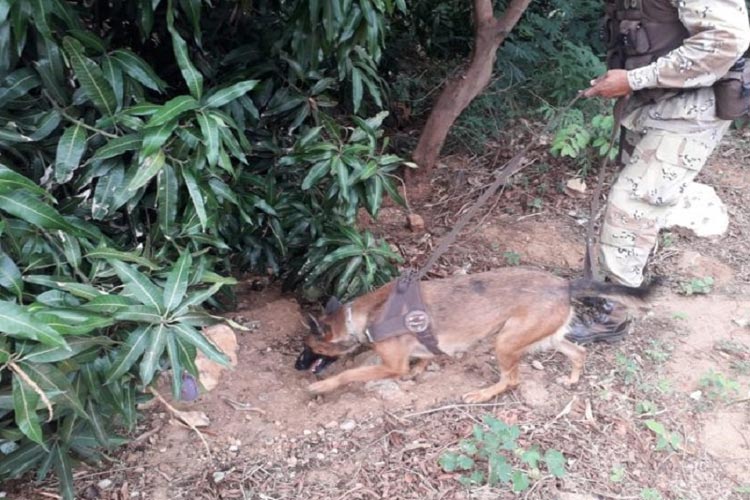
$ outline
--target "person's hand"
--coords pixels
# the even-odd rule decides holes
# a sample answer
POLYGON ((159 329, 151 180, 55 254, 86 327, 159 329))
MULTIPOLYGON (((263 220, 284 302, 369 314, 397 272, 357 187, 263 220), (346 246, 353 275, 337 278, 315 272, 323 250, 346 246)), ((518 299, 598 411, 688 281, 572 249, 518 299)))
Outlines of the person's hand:
POLYGON ((617 98, 630 94, 632 91, 627 76, 627 71, 620 69, 608 70, 605 74, 591 81, 591 87, 585 90, 582 94, 586 97, 594 97, 617 98))

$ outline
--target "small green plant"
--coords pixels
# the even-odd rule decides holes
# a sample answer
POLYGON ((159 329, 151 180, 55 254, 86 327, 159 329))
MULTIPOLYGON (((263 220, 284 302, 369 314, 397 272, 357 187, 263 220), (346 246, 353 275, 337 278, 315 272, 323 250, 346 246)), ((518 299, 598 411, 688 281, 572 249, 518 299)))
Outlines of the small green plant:
POLYGON ((682 440, 680 434, 676 432, 669 432, 662 423, 655 420, 645 420, 645 426, 655 434, 657 440, 656 445, 656 451, 669 450, 677 451, 680 449, 682 440))
POLYGON ((744 497, 750 497, 750 485, 744 485, 735 488, 735 493, 736 493, 744 497))
POLYGON ((662 500, 663 498, 659 491, 653 488, 643 488, 640 493, 640 498, 643 500, 662 500))
POLYGON ((615 483, 619 483, 623 481, 626 473, 626 469, 621 465, 616 465, 612 467, 610 475, 610 481, 615 483))
POLYGON ((674 245, 675 241, 674 235, 670 232, 666 232, 661 235, 660 240, 661 246, 666 249, 674 245))
POLYGON ((740 392, 740 384, 735 380, 728 378, 722 373, 710 370, 707 374, 703 375, 699 381, 699 386, 703 391, 707 398, 715 401, 718 400, 726 401, 740 392))
POLYGON ((505 251, 503 256, 507 264, 511 266, 516 266, 520 264, 521 255, 514 251, 505 251))
POLYGON ((665 342, 659 339, 650 341, 650 346, 645 350, 645 354, 649 359, 655 363, 662 363, 668 360, 671 354, 673 347, 665 342))
POLYGON ((628 385, 632 384, 640 378, 640 367, 637 361, 633 357, 629 357, 623 353, 618 353, 616 356, 617 370, 618 374, 622 377, 625 384, 628 385))
POLYGON ((672 317, 677 320, 685 321, 689 318, 688 317, 687 313, 683 312, 675 312, 672 317))
POLYGON ((439 459, 439 465, 446 472, 462 472, 459 480, 464 486, 488 484, 492 486, 509 485, 514 492, 526 491, 530 486, 532 481, 541 477, 540 466, 543 463, 549 473, 558 478, 562 477, 566 474, 565 465, 566 461, 564 455, 559 450, 549 449, 543 453, 538 446, 524 448, 518 445, 517 440, 522 433, 518 425, 509 425, 490 415, 483 417, 483 424, 474 426, 472 438, 465 439, 460 442, 457 450, 446 451, 439 459))
POLYGON ((657 405, 653 401, 647 400, 641 400, 636 405, 636 411, 639 416, 652 415, 656 413, 657 409, 657 405))
POLYGON ((542 209, 543 205, 543 201, 540 197, 535 197, 530 204, 530 205, 534 210, 538 211, 542 209))
POLYGON ((711 292, 714 284, 714 279, 711 277, 705 277, 703 278, 694 278, 688 282, 682 283, 680 291, 682 294, 690 296, 690 295, 707 294, 711 292))

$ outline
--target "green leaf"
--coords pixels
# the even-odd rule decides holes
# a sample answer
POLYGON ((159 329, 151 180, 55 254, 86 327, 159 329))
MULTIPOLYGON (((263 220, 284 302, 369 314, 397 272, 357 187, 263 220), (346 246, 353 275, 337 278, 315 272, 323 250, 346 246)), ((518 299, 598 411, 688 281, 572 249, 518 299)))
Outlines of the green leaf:
POLYGON ((48 453, 43 447, 38 444, 31 442, 27 442, 9 455, 5 456, 0 462, 0 477, 8 478, 13 477, 17 477, 31 469, 43 459, 48 453))
POLYGON ((131 51, 126 49, 118 49, 109 54, 126 74, 146 87, 158 92, 162 92, 167 85, 145 61, 131 51))
POLYGON ((362 99, 363 95, 363 77, 361 71, 357 68, 353 66, 351 75, 352 87, 352 95, 353 109, 355 113, 357 113, 361 104, 362 99))
POLYGON ((148 345, 141 362, 139 371, 141 382, 145 385, 150 384, 156 371, 160 357, 166 346, 166 338, 169 333, 168 327, 163 324, 159 324, 152 327, 150 332, 148 345))
POLYGON ((131 368, 138 358, 142 355, 146 348, 150 339, 151 326, 142 326, 129 333, 126 341, 118 352, 106 377, 104 384, 107 385, 113 382, 119 381, 122 376, 131 368))
POLYGON ((177 119, 183 114, 189 111, 196 109, 200 106, 199 102, 191 96, 182 95, 174 98, 168 101, 155 113, 151 117, 147 124, 147 128, 151 128, 160 126, 177 119))
POLYGON ((143 139, 141 149, 139 153, 139 158, 142 159, 147 157, 157 152, 169 139, 177 127, 178 123, 176 120, 162 124, 159 126, 145 129, 143 133, 144 138, 143 139))
POLYGON ((63 39, 63 44, 65 51, 68 55, 75 74, 85 94, 102 113, 109 116, 114 114, 116 107, 116 98, 110 85, 105 79, 101 70, 93 61, 85 57, 83 48, 79 41, 68 36, 63 39))
POLYGON ((474 461, 471 457, 462 454, 457 457, 456 462, 456 466, 458 470, 470 470, 474 465, 474 461))
POLYGON ((163 305, 161 301, 162 294, 159 288, 155 285, 144 275, 139 272, 133 267, 122 262, 110 259, 109 261, 122 281, 127 284, 126 286, 132 289, 132 296, 142 304, 153 307, 162 314, 163 311, 163 305))
POLYGON ((181 399, 182 379, 182 375, 184 371, 180 354, 180 349, 176 336, 171 334, 167 335, 166 344, 170 367, 172 374, 172 390, 173 398, 178 401, 181 399))
POLYGON ((62 361, 70 358, 90 349, 106 346, 111 343, 106 337, 98 338, 97 337, 89 338, 85 337, 75 338, 68 337, 66 339, 69 349, 57 347, 51 347, 40 345, 31 350, 28 354, 24 355, 23 360, 27 362, 38 363, 52 363, 62 361))
POLYGON ((165 236, 170 237, 175 231, 175 222, 177 213, 178 197, 178 182, 173 168, 169 165, 165 165, 158 174, 157 181, 158 189, 157 187, 158 219, 160 228, 165 236))
POLYGON ((23 282, 21 273, 15 263, 7 254, 0 250, 0 286, 14 293, 19 300, 19 303, 23 295, 23 282))
POLYGON ((184 298, 187 291, 189 273, 192 266, 192 257, 190 253, 186 251, 183 252, 175 265, 168 275, 164 291, 164 296, 163 301, 167 311, 172 311, 181 303, 184 298))
POLYGON ((457 466, 458 454, 451 452, 444 452, 440 457, 438 462, 442 469, 446 472, 453 472, 457 470, 457 466))
POLYGON ((204 113, 199 113, 197 117, 203 137, 203 141, 206 146, 206 158, 210 166, 214 166, 217 164, 219 157, 219 148, 220 144, 219 139, 219 132, 217 123, 204 113))
POLYGON ((202 31, 200 25, 202 0, 180 0, 182 9, 187 16, 193 28, 193 32, 195 40, 199 47, 201 46, 202 36, 202 31))
POLYGON ((200 221, 202 229, 205 233, 208 221, 203 196, 198 186, 192 169, 188 167, 189 168, 182 168, 182 173, 188 192, 200 221))
POLYGON ((47 345, 62 347, 68 349, 67 344, 61 335, 45 323, 37 320, 23 307, 10 302, 0 301, 0 331, 19 339, 35 340, 47 345))
POLYGON ((124 91, 125 85, 122 70, 117 66, 112 58, 108 56, 105 56, 102 61, 102 72, 105 78, 112 88, 116 99, 117 109, 118 110, 122 109, 124 98, 124 91))
POLYGON ((560 451, 553 449, 548 449, 543 457, 547 467, 551 474, 557 478, 561 478, 565 476, 566 473, 565 468, 566 461, 564 455, 560 451))
POLYGON ((130 191, 134 191, 144 186, 164 167, 166 158, 164 151, 160 149, 158 152, 145 158, 138 167, 138 169, 128 185, 127 189, 130 191))
POLYGON ((136 304, 134 300, 118 295, 104 295, 97 297, 82 306, 82 307, 93 312, 108 314, 112 314, 136 304))
POLYGON ((524 491, 529 488, 530 484, 528 476, 525 472, 517 470, 512 473, 512 490, 515 492, 519 492, 524 491))
POLYGON ((43 446, 43 436, 36 408, 40 400, 40 395, 24 382, 19 375, 14 374, 13 379, 13 391, 15 422, 21 432, 31 440, 43 446))
POLYGON ((140 149, 142 140, 140 134, 129 134, 109 140, 106 144, 98 149, 92 158, 92 160, 102 160, 117 157, 129 151, 140 149))
POLYGON ((8 193, 0 193, 0 209, 1 209, 31 224, 40 228, 53 230, 57 229, 64 230, 68 230, 72 229, 71 225, 66 221, 62 217, 59 213, 47 204, 40 201, 26 192, 20 190, 8 193))
POLYGON ((172 329, 180 339, 193 345, 202 351, 210 360, 227 367, 230 366, 229 358, 210 342, 205 337, 201 332, 190 326, 182 324, 175 324, 172 329))
POLYGON ((301 187, 303 190, 307 190, 318 183, 329 171, 330 167, 330 163, 327 161, 323 161, 314 165, 310 170, 302 182, 301 187))
POLYGON ((79 416, 87 420, 89 419, 69 380, 58 368, 51 364, 47 363, 42 364, 19 362, 18 365, 46 394, 55 394, 51 398, 54 402, 61 404, 71 409, 79 416))
POLYGON ((195 67, 190 59, 187 45, 185 41, 174 27, 174 15, 171 4, 167 10, 167 18, 168 26, 172 39, 173 49, 182 75, 191 93, 195 99, 200 99, 202 95, 203 85, 203 76, 195 67))
POLYGON ((160 324, 163 320, 163 316, 159 311, 152 307, 140 305, 133 305, 118 311, 113 314, 114 319, 121 321, 128 321, 153 324, 160 324))
MULTIPOLYGON (((89 423, 91 428, 94 432, 96 439, 100 445, 109 448, 110 446, 106 424, 102 416, 98 410, 96 402, 92 399, 89 399, 86 405, 88 413, 90 417, 89 423)), ((98 376, 97 381, 98 383, 98 376)))
POLYGON ((129 262, 154 270, 160 269, 160 266, 147 258, 143 257, 131 252, 125 252, 102 246, 100 246, 86 254, 84 257, 88 259, 114 259, 129 262))
POLYGON ((16 71, 5 77, 2 88, 0 86, 0 107, 4 107, 9 102, 26 95, 31 90, 39 86, 40 82, 33 70, 29 68, 24 68, 16 71))
POLYGON ((498 454, 492 454, 489 458, 489 467, 488 482, 491 486, 495 486, 500 483, 507 484, 511 479, 513 470, 511 465, 508 462, 505 456, 498 454))
POLYGON ((122 165, 118 164, 105 175, 99 178, 97 182, 91 206, 92 210, 92 216, 94 220, 101 220, 112 214, 119 208, 118 203, 125 178, 125 173, 122 165))
POLYGON ((254 88, 258 82, 257 80, 247 80, 216 91, 216 92, 206 98, 206 107, 221 107, 242 96, 254 88))
POLYGON ((67 450, 57 442, 53 447, 54 462, 58 480, 60 484, 59 489, 62 496, 63 500, 75 500, 74 484, 73 477, 72 468, 67 450))
POLYGON ((29 136, 32 141, 39 141, 46 138, 57 129, 63 118, 57 110, 51 110, 44 114, 42 118, 38 122, 36 131, 29 136))
POLYGON ((81 124, 75 124, 65 130, 58 144, 55 165, 55 178, 58 183, 63 184, 69 181, 72 178, 74 170, 78 168, 81 159, 86 149, 87 132, 81 124))
POLYGON ((1 164, 0 165, 0 194, 8 192, 12 192, 18 190, 25 190, 41 197, 47 197, 48 199, 52 199, 50 195, 42 188, 37 184, 22 175, 21 175, 1 164))
POLYGON ((176 316, 180 316, 186 313, 191 306, 201 304, 216 293, 223 285, 223 283, 216 283, 209 288, 189 294, 174 314, 176 316))

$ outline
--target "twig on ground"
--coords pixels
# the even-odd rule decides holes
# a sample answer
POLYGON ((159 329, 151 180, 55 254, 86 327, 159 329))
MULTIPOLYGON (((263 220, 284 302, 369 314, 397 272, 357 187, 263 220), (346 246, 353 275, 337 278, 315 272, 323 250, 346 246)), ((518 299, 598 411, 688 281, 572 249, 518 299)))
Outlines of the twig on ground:
POLYGON ((499 407, 504 405, 501 403, 485 403, 471 404, 465 403, 467 404, 453 404, 431 409, 412 413, 404 415, 400 418, 413 418, 419 416, 446 411, 454 410, 458 410, 466 408, 481 408, 479 407, 494 408, 499 407))
POLYGON ((152 387, 149 387, 148 390, 172 413, 174 417, 185 424, 193 430, 201 440, 207 452, 209 459, 213 461, 213 456, 211 452, 210 447, 202 432, 194 425, 180 417, 181 412, 168 403, 161 394, 152 387))

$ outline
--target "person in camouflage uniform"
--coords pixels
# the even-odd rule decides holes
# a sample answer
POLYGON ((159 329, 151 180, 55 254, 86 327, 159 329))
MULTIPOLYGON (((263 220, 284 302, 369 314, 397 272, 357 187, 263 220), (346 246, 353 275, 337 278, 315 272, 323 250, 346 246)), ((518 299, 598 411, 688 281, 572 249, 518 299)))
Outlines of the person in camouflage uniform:
MULTIPOLYGON (((618 98, 629 96, 622 118, 621 161, 624 166, 611 189, 600 233, 599 261, 607 278, 616 283, 634 287, 641 285, 648 258, 657 241, 659 230, 669 225, 670 215, 685 208, 684 198, 697 188, 693 181, 730 126, 730 121, 716 117, 716 102, 713 85, 740 60, 750 44, 750 26, 745 0, 607 0, 608 15, 606 29, 613 33, 608 42, 608 66, 613 69, 594 81, 583 94, 588 97, 618 98)), ((723 206, 711 189, 708 195, 694 197, 694 202, 715 209, 723 206)), ((618 318, 611 317, 599 322, 606 332, 624 333, 618 318)), ((611 304, 602 312, 612 317, 611 304)))

